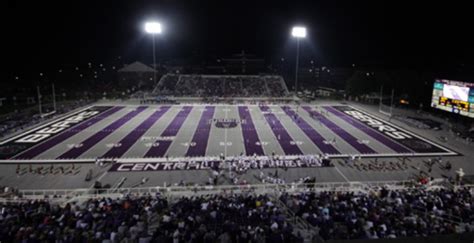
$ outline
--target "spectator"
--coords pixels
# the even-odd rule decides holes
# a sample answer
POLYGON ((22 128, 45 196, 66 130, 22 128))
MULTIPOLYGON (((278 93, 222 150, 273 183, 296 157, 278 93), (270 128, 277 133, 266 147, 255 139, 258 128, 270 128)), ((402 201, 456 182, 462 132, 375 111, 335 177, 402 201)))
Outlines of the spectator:
POLYGON ((392 238, 456 233, 453 222, 444 220, 444 215, 448 218, 455 217, 469 225, 474 225, 474 199, 469 189, 465 188, 457 191, 442 189, 434 191, 428 191, 421 189, 401 191, 387 191, 383 188, 380 194, 323 192, 317 193, 312 192, 293 195, 283 194, 280 199, 293 211, 311 224, 320 228, 320 235, 325 239, 363 239, 392 238))

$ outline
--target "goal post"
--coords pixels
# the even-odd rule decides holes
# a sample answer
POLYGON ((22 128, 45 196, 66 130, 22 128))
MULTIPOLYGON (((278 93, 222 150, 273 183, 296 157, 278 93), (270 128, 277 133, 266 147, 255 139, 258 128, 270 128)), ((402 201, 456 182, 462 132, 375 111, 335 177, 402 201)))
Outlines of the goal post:
POLYGON ((392 89, 390 99, 390 103, 388 104, 384 104, 383 101, 383 85, 382 85, 380 90, 379 105, 379 111, 380 113, 390 117, 390 119, 393 115, 393 109, 394 93, 394 89, 392 89))

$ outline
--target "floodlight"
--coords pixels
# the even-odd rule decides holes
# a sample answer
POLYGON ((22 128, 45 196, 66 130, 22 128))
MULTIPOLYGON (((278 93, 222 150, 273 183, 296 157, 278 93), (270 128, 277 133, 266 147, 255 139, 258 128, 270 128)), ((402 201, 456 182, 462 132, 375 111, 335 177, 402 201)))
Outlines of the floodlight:
POLYGON ((306 28, 302 26, 294 26, 292 29, 292 36, 296 38, 296 61, 295 80, 295 95, 297 95, 298 89, 297 90, 298 84, 298 75, 299 57, 299 46, 300 38, 305 38, 306 36, 306 28))
POLYGON ((147 33, 154 34, 160 34, 162 31, 161 24, 157 22, 148 22, 146 23, 145 24, 145 30, 147 33))
POLYGON ((305 38, 306 36, 306 29, 305 27, 297 26, 295 27, 293 27, 292 32, 292 36, 298 38, 305 38))

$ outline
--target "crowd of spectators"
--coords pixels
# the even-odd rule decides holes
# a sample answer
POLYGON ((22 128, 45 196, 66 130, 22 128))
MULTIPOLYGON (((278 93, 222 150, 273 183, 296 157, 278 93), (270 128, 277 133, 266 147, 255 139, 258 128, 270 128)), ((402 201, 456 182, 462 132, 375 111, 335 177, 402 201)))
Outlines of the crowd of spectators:
POLYGON ((239 94, 242 89, 242 82, 241 78, 235 77, 233 78, 227 78, 224 83, 224 96, 228 97, 232 96, 236 94, 239 94))
POLYGON ((52 204, 48 201, 28 201, 21 203, 0 204, 2 211, 0 217, 0 241, 5 242, 105 242, 119 242, 123 241, 127 242, 151 239, 147 231, 148 218, 152 212, 156 212, 166 206, 166 200, 149 197, 132 198, 113 200, 109 198, 90 200, 83 205, 68 204, 63 207, 58 205, 52 204))
POLYGON ((265 79, 266 82, 268 87, 268 92, 269 90, 270 94, 269 96, 273 97, 277 97, 286 96, 287 92, 285 88, 285 87, 282 86, 283 81, 281 76, 266 76, 265 79))
POLYGON ((318 226, 320 236, 326 239, 369 239, 410 237, 469 232, 474 231, 474 198, 469 189, 464 188, 457 191, 442 189, 432 191, 419 189, 414 190, 392 191, 383 189, 376 193, 362 193, 346 192, 342 193, 332 192, 310 192, 291 195, 287 194, 282 195, 281 199, 291 210, 314 226, 318 226))
POLYGON ((292 226, 286 220, 285 216, 269 197, 264 195, 259 196, 238 194, 240 195, 220 195, 197 197, 185 197, 172 201, 158 195, 154 196, 128 197, 117 199, 103 198, 90 200, 81 205, 73 203, 62 206, 51 203, 45 200, 26 201, 19 203, 1 203, 0 226, 0 242, 160 242, 289 242, 301 242, 301 238, 294 235, 292 226))
POLYGON ((214 196, 183 198, 179 200, 171 205, 170 210, 163 214, 160 221, 160 226, 153 236, 159 242, 170 242, 171 238, 175 242, 285 242, 296 242, 301 240, 294 235, 292 225, 287 222, 284 214, 267 195, 256 196, 232 195, 212 195, 214 196))
POLYGON ((199 97, 284 97, 288 95, 288 91, 286 86, 282 77, 278 76, 258 76, 226 75, 183 75, 167 74, 162 77, 153 92, 158 95, 190 96, 199 97))
MULTIPOLYGON (((303 240, 282 206, 268 195, 222 193, 213 195, 167 198, 160 195, 127 196, 115 199, 107 198, 91 199, 83 203, 69 203, 63 206, 44 200, 29 200, 12 203, 0 203, 0 242, 191 242, 302 242, 303 240)), ((463 188, 455 191, 450 189, 422 190, 424 189, 390 190, 383 188, 379 191, 370 193, 354 192, 306 192, 293 194, 283 193, 279 199, 295 214, 319 229, 319 235, 324 239, 370 239, 412 237, 469 232, 474 231, 474 198, 469 189, 463 188)), ((304 181, 313 179, 309 177, 304 181)))
POLYGON ((167 74, 163 76, 162 77, 159 81, 158 85, 156 85, 153 91, 153 93, 158 94, 158 93, 164 95, 171 95, 174 93, 175 87, 178 81, 179 75, 171 74, 167 74))
POLYGON ((240 94, 245 97, 251 97, 266 96, 270 97, 269 93, 271 93, 266 90, 266 87, 264 81, 259 79, 253 78, 244 78, 241 80, 242 84, 242 89, 240 94))

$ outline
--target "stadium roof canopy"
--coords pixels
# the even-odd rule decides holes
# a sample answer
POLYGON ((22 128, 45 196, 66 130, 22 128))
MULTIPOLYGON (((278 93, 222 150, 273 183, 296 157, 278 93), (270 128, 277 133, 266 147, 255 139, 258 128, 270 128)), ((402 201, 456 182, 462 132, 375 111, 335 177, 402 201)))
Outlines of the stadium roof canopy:
POLYGON ((136 61, 136 62, 130 64, 117 71, 120 72, 154 72, 155 70, 151 67, 144 64, 140 62, 136 61))

